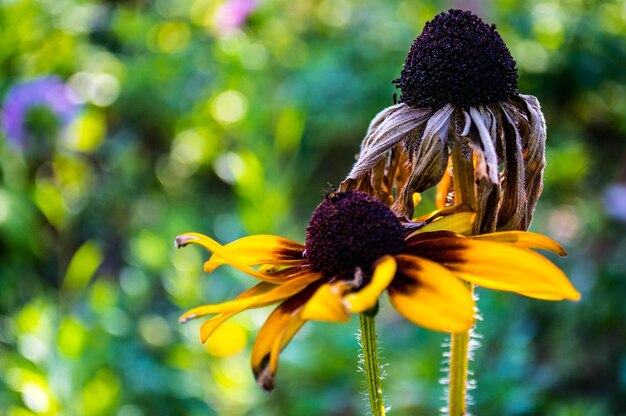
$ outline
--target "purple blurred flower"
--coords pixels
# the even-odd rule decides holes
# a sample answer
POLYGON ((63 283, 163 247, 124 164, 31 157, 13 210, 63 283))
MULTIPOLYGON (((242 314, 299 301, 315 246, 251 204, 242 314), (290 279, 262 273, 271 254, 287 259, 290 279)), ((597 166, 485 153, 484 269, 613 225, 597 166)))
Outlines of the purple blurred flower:
POLYGON ((626 183, 614 183, 605 188, 603 197, 605 208, 608 215, 616 219, 626 222, 626 183))
POLYGON ((245 22, 248 16, 258 7, 258 0, 226 0, 219 8, 216 13, 214 22, 218 30, 223 33, 229 32, 242 26, 245 22))
POLYGON ((55 118, 60 129, 64 128, 72 121, 81 107, 70 100, 70 89, 58 76, 44 76, 13 85, 5 97, 3 104, 1 119, 3 129, 9 142, 20 148, 24 148, 32 139, 32 134, 27 127, 29 113, 34 109, 43 108, 50 112, 55 118))

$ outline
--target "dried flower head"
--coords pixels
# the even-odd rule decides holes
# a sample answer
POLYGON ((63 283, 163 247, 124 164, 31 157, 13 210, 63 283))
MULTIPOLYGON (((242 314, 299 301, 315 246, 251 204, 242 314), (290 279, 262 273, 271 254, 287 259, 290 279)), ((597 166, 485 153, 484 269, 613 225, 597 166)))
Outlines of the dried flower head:
POLYGON ((410 219, 414 210, 414 195, 434 186, 441 182, 445 188, 441 193, 441 207, 453 204, 452 182, 443 175, 449 175, 449 154, 455 148, 474 166, 477 186, 477 231, 486 232, 497 230, 527 229, 536 203, 542 189, 542 175, 545 162, 545 122, 536 97, 518 94, 515 62, 494 25, 487 25, 477 16, 468 11, 450 10, 440 14, 426 24, 422 34, 415 39, 408 54, 400 78, 394 82, 401 91, 400 102, 380 112, 371 123, 362 144, 358 160, 342 185, 342 190, 361 189, 392 205, 394 211, 410 219))
POLYGON ((459 10, 451 10, 437 16, 425 25, 422 33, 414 41, 407 56, 400 78, 394 81, 402 93, 400 101, 415 107, 431 107, 437 110, 449 103, 462 108, 506 100, 514 96, 517 90, 517 72, 514 59, 496 29, 495 25, 487 25, 478 17, 472 13, 459 10))
POLYGON ((473 237, 464 237, 471 231, 473 214, 465 212, 427 219, 420 229, 407 231, 388 207, 375 198, 359 191, 329 194, 314 212, 307 228, 305 245, 276 236, 264 235, 246 237, 223 246, 206 236, 195 233, 182 234, 175 239, 177 248, 196 243, 214 253, 204 266, 205 271, 210 272, 226 263, 262 281, 232 300, 218 304, 198 306, 181 316, 181 322, 213 314, 201 327, 201 339, 204 343, 222 323, 239 312, 279 303, 260 330, 252 349, 252 369, 258 383, 266 390, 273 390, 280 352, 308 320, 342 322, 349 320, 351 313, 363 313, 376 307, 380 296, 386 291, 394 308, 409 321, 427 328, 447 332, 466 332, 473 323, 474 303, 466 286, 460 279, 489 288, 514 292, 534 298, 549 300, 577 300, 580 296, 563 273, 547 259, 529 249, 549 250, 563 255, 564 251, 557 243, 542 235, 525 232, 512 231, 473 237))

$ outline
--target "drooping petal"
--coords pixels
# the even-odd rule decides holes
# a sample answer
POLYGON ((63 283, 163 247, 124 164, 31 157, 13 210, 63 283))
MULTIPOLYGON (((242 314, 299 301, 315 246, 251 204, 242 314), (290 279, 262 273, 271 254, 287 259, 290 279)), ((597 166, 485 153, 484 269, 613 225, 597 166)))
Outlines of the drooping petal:
POLYGON ((402 103, 387 108, 382 111, 372 120, 365 137, 362 142, 359 158, 353 167, 346 180, 357 179, 368 172, 385 156, 386 152, 402 141, 410 136, 411 132, 425 122, 431 113, 431 109, 417 109, 402 103))
POLYGON ((517 231, 508 231, 504 232, 499 232, 474 236, 471 237, 472 239, 511 244, 519 248, 536 249, 550 251, 562 256, 567 255, 566 251, 559 243, 544 235, 531 232, 517 231))
POLYGON ((462 282, 446 268, 434 262, 418 257, 406 255, 400 255, 396 256, 398 266, 398 274, 388 289, 389 296, 392 304, 406 319, 425 328, 447 332, 458 332, 467 331, 472 326, 474 313, 474 304, 470 292, 462 282))
POLYGON ((525 164, 523 158, 522 139, 515 122, 507 111, 502 111, 503 116, 500 124, 504 133, 503 148, 504 172, 501 183, 502 189, 501 205, 499 211, 497 229, 505 231, 512 230, 527 230, 530 224, 525 221, 527 199, 524 186, 525 174, 525 164))
POLYGON ((527 127, 528 131, 522 134, 522 144, 525 166, 525 191, 527 200, 525 224, 530 224, 535 206, 543 188, 543 170, 546 162, 545 158, 546 126, 545 120, 539 102, 536 97, 528 95, 520 95, 519 97, 522 102, 522 106, 525 110, 528 121, 527 127))
POLYGON ((370 282, 358 291, 353 293, 350 293, 344 297, 344 303, 349 311, 353 313, 360 313, 371 309, 376 305, 381 294, 389 285, 393 279, 397 268, 395 259, 391 256, 384 256, 375 264, 375 268, 370 282))
MULTIPOLYGON (((257 235, 242 238, 226 245, 222 247, 240 260, 239 261, 249 266, 264 264, 280 265, 280 266, 304 264, 307 260, 303 258, 304 245, 298 243, 282 237, 271 235, 257 235)), ((211 272, 227 262, 217 254, 213 254, 209 260, 204 265, 205 272, 211 272)))
POLYGON ((180 248, 188 245, 189 244, 196 244, 205 248, 211 252, 220 256, 227 263, 239 270, 261 280, 273 283, 282 283, 283 279, 274 276, 267 273, 263 273, 253 269, 214 240, 204 235, 197 233, 185 233, 176 237, 175 242, 176 247, 180 248))
POLYGON ((549 295, 553 300, 560 299, 578 300, 581 296, 572 285, 562 271, 547 259, 539 254, 529 250, 515 247, 509 244, 459 237, 442 237, 444 238, 427 239, 417 242, 406 248, 405 252, 432 260, 459 274, 464 280, 492 289, 516 292, 520 294, 531 296, 535 293, 542 294, 541 299, 545 299, 549 295))
POLYGON ((289 298, 272 312, 257 335, 252 349, 251 360, 251 366, 258 384, 262 386, 265 390, 270 391, 274 388, 274 380, 277 370, 280 351, 285 347, 306 321, 301 317, 303 306, 315 292, 322 283, 314 283, 300 293, 289 298))
POLYGON ((413 194, 422 192, 438 183, 444 175, 448 160, 448 148, 447 143, 451 119, 455 108, 450 104, 446 104, 429 118, 421 138, 412 140, 407 142, 407 149, 411 156, 412 171, 398 199, 392 207, 395 212, 408 218, 412 218, 414 210, 413 194))
POLYGON ((278 284, 265 285, 261 291, 257 294, 217 304, 204 305, 193 309, 185 313, 179 320, 182 324, 192 319, 210 314, 237 313, 247 309, 257 308, 273 304, 283 300, 299 292, 311 283, 322 278, 320 273, 307 271, 296 278, 289 279, 282 284, 278 284))
POLYGON ((488 120, 488 116, 484 109, 475 107, 469 107, 469 113, 471 118, 478 131, 479 135, 482 153, 484 155, 486 166, 486 174, 492 183, 499 183, 498 166, 498 162, 495 148, 494 141, 489 130, 485 124, 488 120))
POLYGON ((321 285, 312 297, 306 303, 303 309, 302 315, 302 319, 330 322, 345 322, 349 320, 350 316, 343 301, 344 294, 353 286, 348 282, 340 280, 335 282, 321 285))

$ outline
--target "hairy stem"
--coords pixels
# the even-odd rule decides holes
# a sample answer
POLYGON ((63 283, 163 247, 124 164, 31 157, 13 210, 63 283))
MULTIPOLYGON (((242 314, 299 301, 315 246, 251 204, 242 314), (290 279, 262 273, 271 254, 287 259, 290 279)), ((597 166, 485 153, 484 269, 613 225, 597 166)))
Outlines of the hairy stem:
POLYGON ((380 367, 378 361, 378 356, 377 337, 375 327, 375 316, 369 312, 360 313, 361 341, 363 354, 364 370, 366 375, 372 416, 385 416, 385 411, 382 392, 382 382, 380 372, 380 367))
MULTIPOLYGON (((470 336, 469 332, 451 334, 449 357, 448 400, 448 416, 462 416, 466 414, 467 406, 466 400, 467 392, 467 382, 469 359, 469 348, 470 336)), ((469 204, 475 211, 476 201, 473 161, 471 157, 464 157, 461 146, 457 144, 452 153, 452 163, 454 187, 455 205, 469 204)), ((468 284, 468 287, 473 294, 474 284, 468 284)))

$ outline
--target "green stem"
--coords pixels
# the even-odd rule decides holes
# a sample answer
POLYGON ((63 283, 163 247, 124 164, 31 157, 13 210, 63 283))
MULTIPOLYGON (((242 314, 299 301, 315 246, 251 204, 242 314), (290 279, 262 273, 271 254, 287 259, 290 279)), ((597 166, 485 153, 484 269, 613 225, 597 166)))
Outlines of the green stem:
MULTIPOLYGON (((449 361, 449 386, 448 409, 448 415, 453 416, 462 416, 466 414, 467 406, 466 400, 467 392, 467 378, 469 363, 469 348, 470 336, 469 332, 451 334, 450 350, 449 361)), ((474 285, 470 284, 468 286, 473 295, 474 285)))
POLYGON ((375 327, 375 315, 365 312, 360 314, 361 340, 363 355, 364 368, 367 380, 368 390, 372 416, 385 416, 385 410, 382 393, 382 387, 380 371, 380 367, 378 363, 378 356, 377 337, 375 327))
MULTIPOLYGON (((448 394, 448 416, 462 416, 466 414, 467 378, 469 362, 469 346, 470 336, 469 332, 452 333, 450 339, 449 363, 448 394)), ((464 156, 462 152, 462 146, 458 142, 452 153, 452 159, 455 205, 469 204, 476 211, 476 198, 474 180, 474 169, 472 159, 464 156)), ((467 284, 473 296, 474 284, 467 284)))

